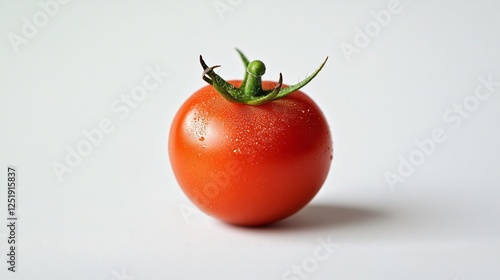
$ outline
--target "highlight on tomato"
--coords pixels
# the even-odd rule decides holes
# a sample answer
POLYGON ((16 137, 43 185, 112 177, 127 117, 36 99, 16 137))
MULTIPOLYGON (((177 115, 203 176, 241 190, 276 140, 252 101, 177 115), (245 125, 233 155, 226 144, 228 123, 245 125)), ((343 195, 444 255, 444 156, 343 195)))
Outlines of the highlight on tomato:
POLYGON ((169 157, 174 174, 183 192, 197 207, 210 216, 231 224, 246 226, 263 226, 286 218, 297 212, 309 203, 318 192, 327 178, 333 157, 333 146, 331 133, 324 115, 316 103, 300 89, 312 80, 324 66, 328 57, 315 72, 299 83, 289 86, 283 84, 283 78, 280 73, 278 81, 261 81, 266 69, 263 61, 255 60, 250 62, 242 52, 237 49, 246 71, 242 80, 225 80, 213 71, 220 65, 209 67, 200 55, 200 62, 203 69, 202 77, 208 84, 192 94, 179 109, 174 118, 170 130, 168 144, 169 157))

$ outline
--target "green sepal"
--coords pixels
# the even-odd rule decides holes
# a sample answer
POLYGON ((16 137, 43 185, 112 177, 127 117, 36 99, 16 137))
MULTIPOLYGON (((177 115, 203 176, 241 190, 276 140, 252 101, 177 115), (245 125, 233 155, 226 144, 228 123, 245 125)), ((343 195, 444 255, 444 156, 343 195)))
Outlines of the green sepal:
POLYGON ((265 64, 258 60, 250 62, 244 54, 238 49, 236 49, 246 69, 244 77, 239 88, 232 85, 226 81, 214 72, 213 70, 221 65, 217 65, 210 67, 205 63, 201 55, 200 56, 200 63, 204 69, 202 79, 213 86, 223 97, 232 102, 247 104, 256 106, 282 98, 298 90, 310 82, 321 70, 326 63, 328 56, 324 61, 316 71, 315 71, 309 76, 297 84, 282 89, 283 78, 281 72, 276 87, 270 90, 262 90, 262 84, 261 77, 265 72, 265 64))

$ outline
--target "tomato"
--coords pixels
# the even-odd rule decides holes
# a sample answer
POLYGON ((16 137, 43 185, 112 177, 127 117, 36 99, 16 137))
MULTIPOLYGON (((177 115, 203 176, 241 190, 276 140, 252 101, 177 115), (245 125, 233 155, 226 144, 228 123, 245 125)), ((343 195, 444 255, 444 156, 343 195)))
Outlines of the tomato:
MULTIPOLYGON (((314 101, 301 91, 296 90, 277 99, 251 105, 246 102, 240 102, 232 100, 220 93, 217 88, 237 88, 248 82, 249 77, 243 80, 224 81, 202 62, 205 68, 204 79, 213 83, 223 81, 224 85, 208 85, 195 92, 180 108, 175 116, 170 129, 169 142, 169 156, 176 179, 186 196, 205 213, 228 223, 247 226, 258 226, 275 222, 294 214, 310 202, 320 189, 327 177, 333 157, 333 150, 331 134, 325 117, 314 101)), ((263 92, 271 92, 276 89, 285 90, 290 87, 281 84, 281 76, 279 82, 263 81, 257 80, 259 88, 263 92)), ((246 58, 240 53, 244 62, 246 58)))

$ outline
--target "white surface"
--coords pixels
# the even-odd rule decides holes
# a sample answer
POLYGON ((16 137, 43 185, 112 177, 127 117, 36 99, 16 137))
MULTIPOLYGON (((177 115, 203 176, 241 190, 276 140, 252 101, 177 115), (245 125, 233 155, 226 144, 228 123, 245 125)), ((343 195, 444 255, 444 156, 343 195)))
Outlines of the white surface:
MULTIPOLYGON (((423 279, 427 280, 499 279, 500 239, 500 166, 499 161, 500 85, 456 129, 442 115, 473 94, 481 76, 500 82, 500 5, 495 1, 402 1, 389 23, 348 61, 341 49, 342 42, 353 45, 357 27, 362 29, 374 19, 370 12, 386 9, 390 1, 266 1, 69 1, 15 54, 8 33, 22 34, 23 17, 30 19, 42 9, 36 1, 4 1, 0 2, 0 105, 0 171, 11 165, 19 167, 18 273, 8 272, 4 260, 0 266, 0 279, 282 279, 294 265, 306 265, 308 279, 423 279), (239 47, 252 59, 262 59, 267 65, 266 79, 276 79, 281 70, 286 83, 293 83, 311 73, 328 54, 331 59, 314 81, 303 89, 321 106, 333 130, 335 157, 329 178, 314 201, 299 214, 274 226, 257 230, 227 226, 197 212, 185 219, 180 209, 194 209, 175 182, 167 157, 167 134, 175 110, 194 91, 204 85, 197 56, 203 54, 208 64, 223 64, 218 73, 227 78, 241 78, 243 70, 234 47, 239 47), (64 163, 68 147, 73 149, 85 138, 80 131, 96 129, 103 119, 110 119, 115 129, 70 173, 59 181, 51 166, 54 161, 64 163), (383 174, 397 171, 401 156, 407 159, 417 148, 414 140, 428 138, 436 127, 444 132, 447 139, 403 182, 390 188, 383 174), (149 66, 170 74, 125 117, 110 107, 143 81, 149 66), (335 248, 313 268, 319 238, 336 244, 335 248), (216 3, 233 3, 230 9, 218 16, 216 3)), ((6 223, 6 171, 0 172, 0 219, 6 223)), ((0 237, 3 257, 7 238, 6 226, 1 226, 0 237)), ((287 279, 302 279, 297 275, 289 274, 287 279)))

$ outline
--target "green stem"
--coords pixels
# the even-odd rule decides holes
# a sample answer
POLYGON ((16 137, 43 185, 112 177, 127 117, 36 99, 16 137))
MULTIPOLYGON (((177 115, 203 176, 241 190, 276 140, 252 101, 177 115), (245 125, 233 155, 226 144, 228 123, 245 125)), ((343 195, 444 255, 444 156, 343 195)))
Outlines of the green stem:
POLYGON ((259 96, 263 94, 262 85, 262 81, 261 77, 265 72, 265 66, 263 62, 258 60, 255 60, 248 64, 246 71, 247 71, 247 79, 243 89, 245 97, 250 99, 253 97, 259 96))
POLYGON ((280 72, 279 82, 276 87, 270 90, 262 90, 262 76, 264 75, 266 68, 263 62, 259 60, 255 60, 249 63, 249 61, 241 51, 237 49, 238 52, 246 68, 246 73, 239 89, 237 88, 227 82, 213 71, 219 65, 210 67, 205 62, 200 54, 200 62, 204 70, 203 75, 203 80, 212 85, 223 97, 232 102, 241 103, 249 105, 259 105, 282 98, 289 94, 298 90, 307 84, 316 76, 326 63, 328 56, 318 69, 302 81, 286 88, 282 88, 282 76, 280 72))

